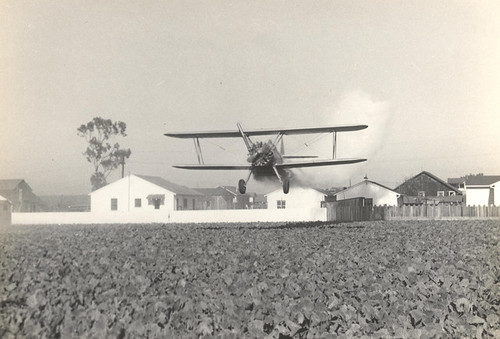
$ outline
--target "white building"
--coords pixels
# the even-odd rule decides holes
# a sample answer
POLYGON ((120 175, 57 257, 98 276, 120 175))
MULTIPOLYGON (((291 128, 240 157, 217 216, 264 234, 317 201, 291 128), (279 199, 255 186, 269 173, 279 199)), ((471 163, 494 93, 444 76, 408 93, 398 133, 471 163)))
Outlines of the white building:
POLYGON ((375 182, 369 180, 365 180, 360 182, 341 191, 333 194, 337 201, 342 200, 356 198, 361 197, 371 199, 373 200, 373 206, 377 205, 381 206, 384 205, 393 206, 398 205, 398 198, 400 195, 399 193, 389 188, 375 182))
POLYGON ((169 182, 163 178, 151 176, 134 175, 130 175, 105 186, 89 194, 91 198, 91 212, 107 213, 116 211, 127 212, 154 210, 193 210, 200 209, 201 205, 200 198, 202 194, 192 189, 169 182))
POLYGON ((476 177, 472 177, 465 182, 465 186, 466 204, 469 206, 482 206, 493 205, 497 206, 500 205, 500 176, 478 176, 476 177))
POLYGON ((320 208, 327 195, 327 192, 318 189, 299 187, 290 185, 290 189, 288 194, 284 194, 281 188, 267 194, 267 209, 313 208, 320 208))
POLYGON ((11 202, 7 199, 0 195, 0 226, 4 226, 12 224, 11 223, 11 218, 12 206, 11 202))

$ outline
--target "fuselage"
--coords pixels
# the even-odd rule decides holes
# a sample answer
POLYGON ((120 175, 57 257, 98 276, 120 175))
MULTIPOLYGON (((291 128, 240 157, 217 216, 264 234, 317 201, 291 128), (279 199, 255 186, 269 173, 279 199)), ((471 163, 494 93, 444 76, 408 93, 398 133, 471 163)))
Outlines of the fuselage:
MULTIPOLYGON (((272 142, 270 139, 268 142, 255 142, 250 149, 248 155, 247 161, 252 164, 252 173, 256 179, 264 177, 272 177, 276 178, 276 173, 273 167, 277 164, 283 163, 283 157, 272 142)), ((279 170, 280 175, 285 176, 287 175, 287 171, 283 170, 279 170)))

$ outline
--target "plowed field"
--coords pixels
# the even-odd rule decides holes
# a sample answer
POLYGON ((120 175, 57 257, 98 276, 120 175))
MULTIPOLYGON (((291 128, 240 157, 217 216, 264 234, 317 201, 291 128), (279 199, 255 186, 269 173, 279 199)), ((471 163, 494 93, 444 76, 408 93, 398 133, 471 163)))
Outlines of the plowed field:
POLYGON ((279 338, 356 337, 500 337, 500 221, 471 221, 367 222, 343 224, 266 224, 198 225, 16 226, 0 229, 0 337, 99 337, 131 338, 142 337, 261 337, 279 338))

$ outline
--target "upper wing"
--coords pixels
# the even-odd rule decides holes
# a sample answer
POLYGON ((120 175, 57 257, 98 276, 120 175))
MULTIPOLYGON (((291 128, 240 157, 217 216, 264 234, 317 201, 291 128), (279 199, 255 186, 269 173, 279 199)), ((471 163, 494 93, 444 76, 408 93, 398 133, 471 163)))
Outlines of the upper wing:
MULTIPOLYGON (((248 136, 254 136, 280 134, 286 135, 301 134, 308 134, 328 132, 339 132, 356 131, 364 129, 368 127, 367 125, 342 125, 338 126, 311 127, 301 128, 277 129, 268 129, 246 130, 243 132, 248 136)), ((241 137, 241 134, 239 130, 235 130, 231 131, 216 131, 194 132, 178 132, 166 133, 163 135, 178 138, 222 138, 241 137)))
POLYGON ((196 164, 191 165, 175 165, 172 167, 184 169, 199 170, 251 170, 251 165, 220 165, 200 164, 196 164))
POLYGON ((293 162, 289 162, 278 164, 277 163, 276 168, 288 169, 293 168, 311 167, 320 166, 325 166, 340 165, 357 163, 366 161, 368 159, 363 159, 335 159, 323 160, 311 161, 293 162))

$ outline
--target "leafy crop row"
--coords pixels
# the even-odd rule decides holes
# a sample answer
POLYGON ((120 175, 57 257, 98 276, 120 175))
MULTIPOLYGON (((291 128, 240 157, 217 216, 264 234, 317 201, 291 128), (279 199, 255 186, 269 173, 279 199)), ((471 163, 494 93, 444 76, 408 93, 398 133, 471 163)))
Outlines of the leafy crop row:
POLYGON ((114 337, 118 338, 153 337, 269 337, 273 338, 358 337, 500 337, 500 249, 499 245, 500 225, 499 221, 427 221, 423 222, 375 222, 329 225, 323 224, 169 225, 49 226, 18 226, 0 230, 0 337, 114 337))

